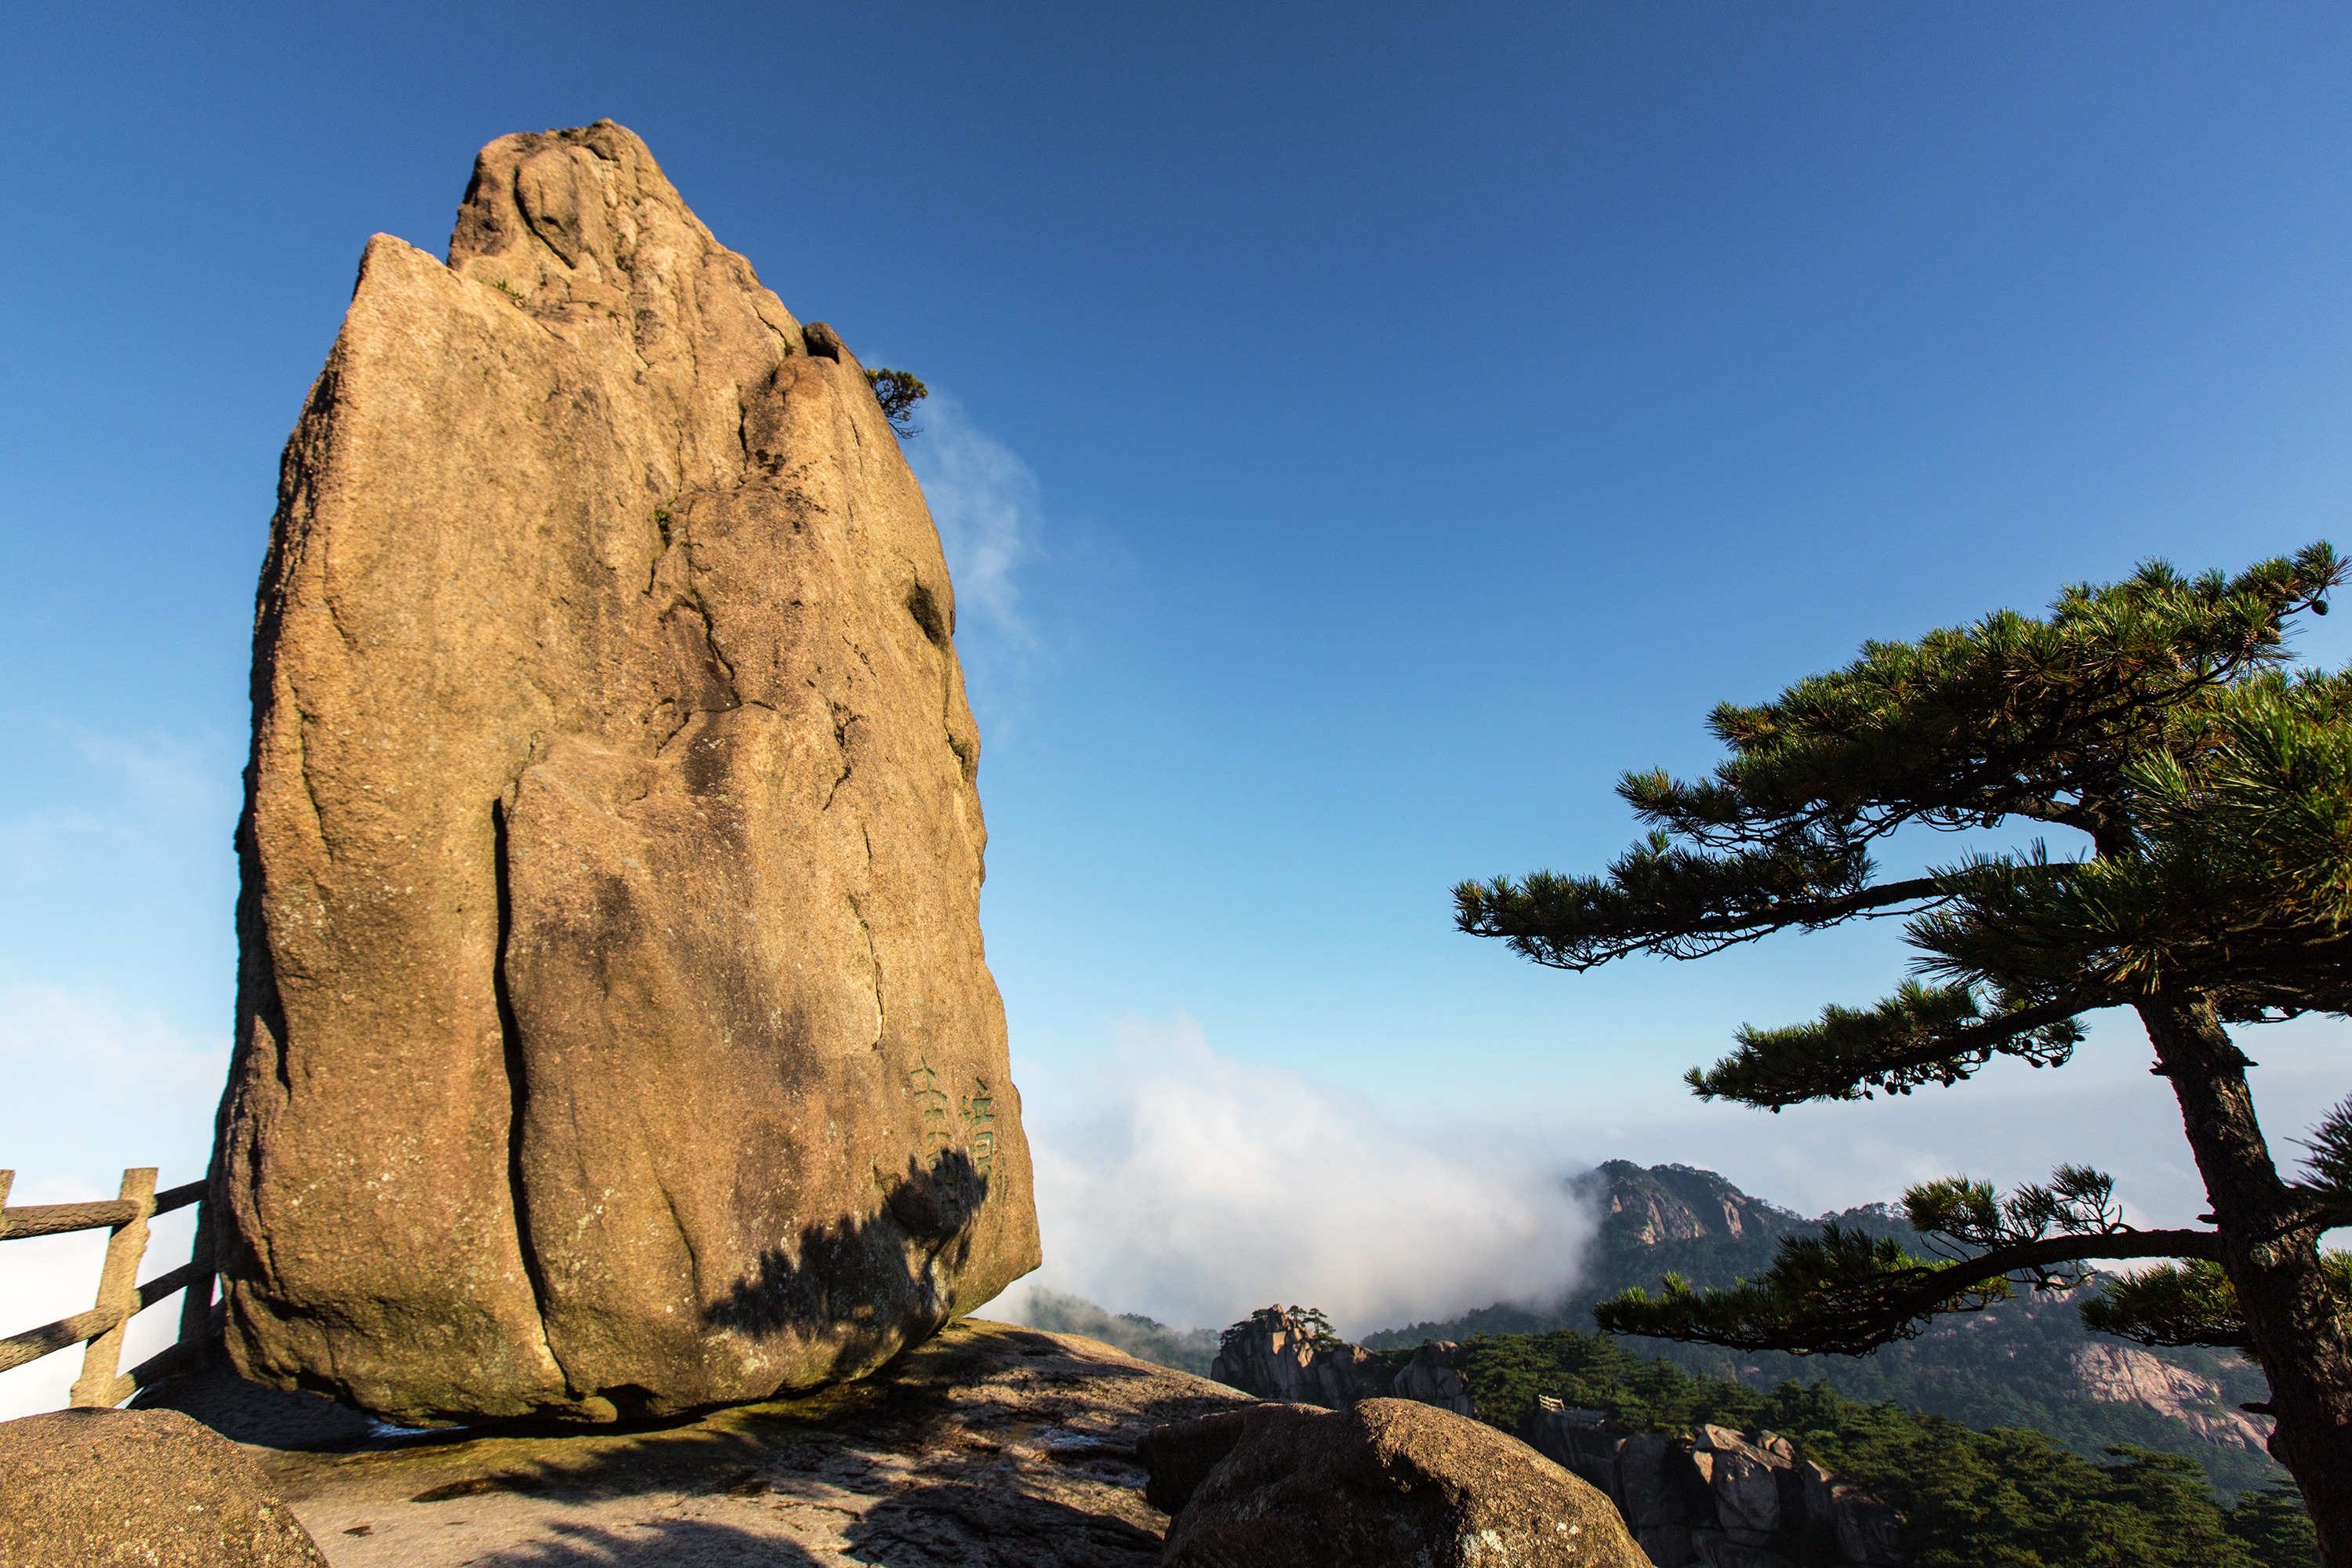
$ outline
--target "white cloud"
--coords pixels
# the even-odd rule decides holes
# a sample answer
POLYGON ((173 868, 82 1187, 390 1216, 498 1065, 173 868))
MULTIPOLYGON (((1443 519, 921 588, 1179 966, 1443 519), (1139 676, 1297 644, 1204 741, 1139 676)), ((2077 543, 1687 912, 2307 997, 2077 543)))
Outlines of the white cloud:
POLYGON ((124 1013, 107 1000, 37 983, 0 985, 0 1069, 13 1088, 12 1105, 0 1117, 0 1156, 18 1171, 20 1203, 26 1184, 66 1179, 111 1194, 125 1166, 155 1165, 165 1187, 197 1178, 208 1159, 213 1116, 225 1079, 229 1041, 192 1037, 151 1012, 124 1013))
POLYGON ((1014 572, 1036 550, 1039 489, 1034 475, 1013 451, 978 428, 951 393, 934 392, 919 411, 923 433, 907 444, 908 458, 921 482, 951 573, 961 630, 975 613, 993 637, 1017 648, 1031 642, 1031 632, 1021 612, 1014 572))
POLYGON ((46 1075, 83 1085, 105 1101, 156 1096, 176 1098, 191 1091, 218 1092, 226 1068, 226 1040, 194 1040, 153 1015, 126 1016, 101 1001, 35 982, 0 988, 0 1057, 16 1080, 46 1075))
POLYGON ((133 866, 184 845, 199 823, 233 821, 236 804, 233 774, 220 743, 152 732, 133 737, 52 721, 39 766, 52 795, 69 799, 0 820, 0 880, 23 884, 80 880, 110 855, 134 857, 133 866))
MULTIPOLYGON (((2004 1188, 2045 1178, 2061 1161, 2089 1164, 2111 1173, 2132 1223, 2160 1226, 2192 1225, 2209 1205, 2181 1126, 2181 1113, 2165 1080, 2149 1076, 2146 1039, 2128 1016, 2098 1017, 2074 1066, 2053 1072, 2000 1061, 1967 1084, 1865 1102, 1804 1105, 1773 1115, 1731 1105, 1684 1104, 1644 1118, 1609 1113, 1605 1128, 1570 1121, 1563 1130, 1591 1159, 1625 1158, 1645 1165, 1672 1161, 1714 1169, 1753 1194, 1810 1215, 1896 1197, 1911 1184, 1957 1173, 1990 1179, 2004 1188)), ((2306 1152, 2299 1142, 2345 1092, 2344 1048, 2352 1028, 2340 1019, 2312 1017, 2236 1033, 2240 1043, 2263 1064, 2249 1076, 2273 1157, 2284 1175, 2299 1171, 2306 1152)))
POLYGON ((1032 1282, 1180 1327, 1220 1327, 1273 1301, 1321 1307, 1349 1335, 1447 1316, 1499 1300, 1553 1301, 1571 1287, 1592 1220, 1564 1191, 1565 1164, 1547 1160, 1522 1140, 1485 1129, 1442 1135, 1402 1129, 1359 1098, 1318 1086, 1290 1069, 1239 1063, 1216 1055, 1193 1021, 1180 1015, 1162 1026, 1130 1022, 1076 1105, 1056 1108, 1035 1097, 1025 1113, 1034 1152, 1046 1265, 1032 1282))

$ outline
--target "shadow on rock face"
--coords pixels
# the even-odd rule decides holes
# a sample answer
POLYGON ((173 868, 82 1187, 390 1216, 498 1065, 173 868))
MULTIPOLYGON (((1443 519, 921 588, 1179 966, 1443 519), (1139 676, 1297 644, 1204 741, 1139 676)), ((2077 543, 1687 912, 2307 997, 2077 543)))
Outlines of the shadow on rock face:
POLYGON ((193 1368, 141 1389, 130 1404, 132 1409, 177 1410, 233 1441, 282 1450, 340 1451, 379 1446, 382 1434, 371 1418, 318 1394, 278 1389, 239 1378, 215 1347, 215 1352, 193 1368))
POLYGON ((875 1173, 886 1199, 879 1212, 803 1226, 796 1247, 764 1250, 752 1273, 702 1312, 705 1324, 761 1340, 789 1337, 814 1342, 835 1342, 827 1377, 841 1380, 864 1375, 908 1343, 904 1327, 910 1321, 944 1324, 961 1306, 946 1295, 973 1249, 972 1228, 988 1194, 988 1178, 962 1150, 944 1150, 926 1166, 910 1155, 902 1173, 875 1173))

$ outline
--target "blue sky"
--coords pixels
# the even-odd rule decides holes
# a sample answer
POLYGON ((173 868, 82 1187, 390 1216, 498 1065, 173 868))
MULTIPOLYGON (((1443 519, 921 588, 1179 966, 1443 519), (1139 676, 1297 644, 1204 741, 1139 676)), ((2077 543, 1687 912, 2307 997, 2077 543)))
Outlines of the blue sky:
MULTIPOLYGON (((1055 1280, 1207 1322, 1225 1300, 1101 1243, 1135 1216, 1104 1195, 1249 1169, 1200 1201, 1279 1240, 1268 1197, 1379 1192, 1364 1234, 1473 1297, 1521 1250, 1573 1251, 1540 1174, 1609 1156, 1699 1163, 1805 1210, 1866 1200, 1955 1164, 2012 1182, 2068 1158, 2106 1160, 2146 1214, 2194 1214, 2184 1149, 2128 1026, 2102 1026, 2076 1067, 1884 1105, 1759 1115, 1696 1105, 1677 1082, 1744 1021, 1782 1022, 1890 989, 1903 959, 1890 931, 1783 941, 1692 967, 1635 962, 1584 979, 1542 973, 1451 931, 1448 888, 1462 876, 1598 866, 1632 837, 1611 784, 1629 766, 1706 766, 1704 712, 1845 659, 1864 637, 1910 636, 2163 555, 2200 569, 2350 536, 2352 15, 2323 5, 807 6, 40 7, 7 5, 11 243, 0 249, 0 520, 15 576, 0 632, 12 763, 0 777, 0 1049, 14 1086, 0 1156, 61 1193, 140 1162, 195 1173, 233 1004, 232 857, 252 598, 281 447, 375 230, 440 250, 475 149, 499 133, 614 117, 644 135, 689 202, 803 320, 830 321, 866 362, 911 368, 940 393, 911 447, 958 564, 992 840, 984 921, 1034 1123, 1066 1175, 1047 1208, 1055 1280), (1323 1127, 1283 1168, 1236 1163, 1235 1128, 1323 1127), (1167 1148, 1141 1138, 1172 1084, 1221 1086, 1167 1148), (1465 1248, 1460 1192, 1509 1190, 1465 1248)), ((2257 1089, 2280 1145, 2344 1092, 2338 1023, 2260 1038, 2257 1089)), ((1332 1261, 1284 1286, 1281 1246, 1245 1283, 1370 1317, 1423 1309, 1332 1261)), ((2308 651, 2340 665, 2352 630, 2329 625, 2308 651)))

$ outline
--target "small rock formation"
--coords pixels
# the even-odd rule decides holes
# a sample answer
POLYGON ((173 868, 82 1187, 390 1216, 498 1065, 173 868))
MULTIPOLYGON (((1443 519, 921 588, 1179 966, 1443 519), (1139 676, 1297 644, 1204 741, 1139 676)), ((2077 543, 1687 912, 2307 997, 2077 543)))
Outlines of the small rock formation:
POLYGON ((1160 1428, 1142 1439, 1138 1451, 1152 1475, 1146 1500, 1172 1517, 1161 1561, 1169 1568, 1321 1568, 1339 1563, 1367 1568, 1650 1568, 1612 1507, 1591 1487, 1519 1442, 1468 1418, 1405 1400, 1379 1398, 1335 1413, 1300 1405, 1265 1404, 1160 1428))
POLYGON ((231 1356, 248 1378, 322 1392, 404 1424, 530 1415, 593 1420, 665 1415, 859 1376, 994 1294, 1040 1261, 1027 1151, 977 917, 985 837, 974 784, 979 747, 954 647, 955 600, 925 502, 854 356, 828 327, 801 324, 690 212, 635 134, 607 122, 499 140, 480 153, 444 263, 390 236, 370 241, 341 332, 289 443, 257 616, 252 756, 242 826, 238 1029, 215 1162, 231 1356))
POLYGON ((2096 1403, 2138 1403, 2162 1415, 2179 1419, 2202 1440, 2221 1447, 2240 1447, 2264 1455, 2274 1421, 2231 1407, 2219 1384, 2131 1345, 2095 1341, 2077 1348, 2072 1361, 2082 1385, 2075 1397, 2096 1403))
POLYGON ((1611 1498, 1656 1568, 1790 1568, 1790 1552, 1811 1559, 1826 1546, 1840 1562, 1879 1568, 1897 1563, 1900 1514, 1817 1464, 1800 1459, 1789 1440, 1768 1431, 1739 1433, 1708 1424, 1678 1436, 1633 1433, 1606 1425, 1599 1412, 1570 1409, 1547 1397, 1528 1426, 1528 1444, 1611 1498))
POLYGON ((1465 1416, 1475 1416, 1474 1404, 1461 1371, 1462 1346, 1449 1342, 1429 1342, 1417 1348, 1409 1360, 1397 1369, 1388 1390, 1390 1396, 1439 1407, 1465 1416))
MULTIPOLYGON (((1895 1563, 1899 1513, 1817 1465, 1799 1459, 1789 1441, 1769 1432, 1741 1434, 1707 1425, 1675 1437, 1612 1426, 1601 1412, 1569 1409, 1545 1396, 1527 1432, 1527 1443, 1607 1496, 1657 1568, 1788 1568, 1781 1548, 1813 1556, 1832 1542, 1840 1561, 1878 1568, 1895 1563)), ((1370 1401, 1412 1401, 1469 1417, 1476 1415, 1462 1371, 1462 1346, 1428 1341, 1408 1356, 1370 1351, 1337 1340, 1296 1311, 1278 1305, 1261 1310, 1226 1331, 1211 1375, 1215 1381, 1275 1402, 1346 1411, 1370 1401)), ((1157 1496, 1176 1498, 1224 1453, 1220 1429, 1203 1422, 1199 1432, 1160 1437, 1154 1487, 1164 1465, 1171 1479, 1157 1496)))
POLYGON ((1449 1342, 1428 1342, 1403 1359, 1328 1338, 1291 1310, 1275 1304, 1225 1331, 1209 1373, 1213 1380, 1271 1401, 1343 1409, 1367 1399, 1391 1396, 1435 1405, 1466 1416, 1474 1414, 1468 1390, 1460 1374, 1460 1346, 1449 1342))
POLYGON ((176 1412, 73 1409, 0 1422, 0 1561, 12 1568, 86 1568, 116 1563, 158 1568, 326 1568, 326 1559, 291 1512, 268 1491, 259 1465, 238 1446, 176 1412))

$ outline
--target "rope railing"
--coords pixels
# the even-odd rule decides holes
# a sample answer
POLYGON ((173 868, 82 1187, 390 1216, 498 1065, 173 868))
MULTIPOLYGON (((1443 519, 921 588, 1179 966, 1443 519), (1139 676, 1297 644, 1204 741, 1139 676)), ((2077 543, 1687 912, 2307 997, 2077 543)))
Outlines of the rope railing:
POLYGON ((63 1205, 5 1206, 16 1173, 0 1169, 0 1242, 101 1228, 110 1232, 93 1307, 57 1321, 0 1340, 0 1372, 83 1344, 83 1368, 70 1390, 75 1407, 117 1405, 134 1392, 197 1361, 209 1333, 215 1272, 205 1182, 198 1181, 156 1194, 157 1168, 126 1169, 117 1199, 63 1205), (142 1285, 137 1282, 152 1218, 192 1205, 200 1205, 191 1260, 142 1285), (124 1373, 120 1368, 125 1336, 134 1315, 177 1292, 184 1292, 178 1341, 124 1373))

